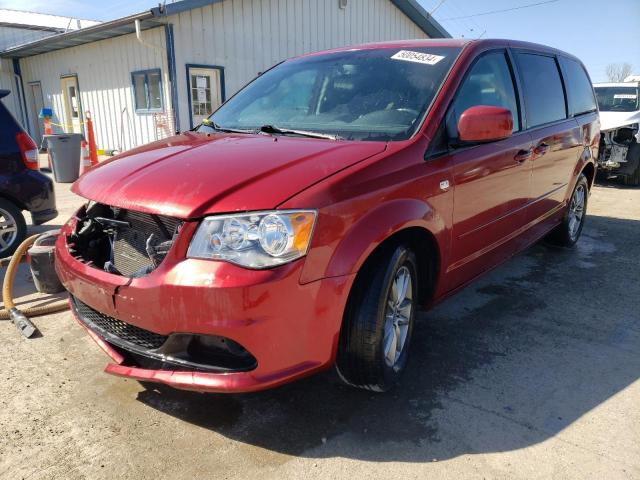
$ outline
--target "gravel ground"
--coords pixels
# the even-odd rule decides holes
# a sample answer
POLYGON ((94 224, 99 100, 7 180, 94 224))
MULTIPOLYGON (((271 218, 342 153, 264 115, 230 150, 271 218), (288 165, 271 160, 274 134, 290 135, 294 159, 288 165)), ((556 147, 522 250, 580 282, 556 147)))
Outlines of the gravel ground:
MULTIPOLYGON (((222 478, 267 479, 300 478, 500 478, 511 479, 562 478, 599 479, 640 478, 640 241, 640 190, 610 184, 594 188, 583 236, 575 250, 565 251, 538 245, 516 257, 433 310, 422 314, 415 332, 412 357, 401 387, 387 395, 373 395, 337 385, 331 374, 322 374, 267 392, 243 395, 207 395, 143 385, 101 373, 108 359, 66 312, 35 319, 43 337, 31 340, 21 338, 13 325, 0 321, 0 479, 222 478)), ((64 184, 57 186, 62 215, 52 225, 62 222, 79 202, 64 184)), ((17 290, 22 302, 35 298, 27 271, 22 270, 17 290)))

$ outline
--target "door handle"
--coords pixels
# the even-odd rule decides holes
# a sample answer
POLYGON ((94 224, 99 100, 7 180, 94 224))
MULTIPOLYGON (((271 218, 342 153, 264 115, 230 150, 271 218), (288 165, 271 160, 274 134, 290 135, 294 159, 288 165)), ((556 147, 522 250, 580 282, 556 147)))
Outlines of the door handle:
POLYGON ((541 142, 534 150, 534 154, 537 156, 542 156, 548 152, 549 146, 546 142, 541 142))
POLYGON ((523 149, 518 151, 514 157, 514 161, 515 159, 517 163, 522 163, 531 158, 532 154, 532 149, 525 150, 523 149))

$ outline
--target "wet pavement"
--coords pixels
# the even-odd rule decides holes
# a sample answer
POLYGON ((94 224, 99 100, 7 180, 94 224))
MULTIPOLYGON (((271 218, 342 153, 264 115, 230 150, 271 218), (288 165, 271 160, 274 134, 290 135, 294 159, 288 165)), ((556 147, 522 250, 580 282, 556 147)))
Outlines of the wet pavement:
MULTIPOLYGON (((43 337, 25 341, 9 322, 0 322, 0 375, 0 478, 140 478, 391 478, 640 478, 640 190, 611 184, 595 187, 583 236, 575 250, 562 250, 539 244, 522 253, 430 311, 421 314, 415 330, 410 362, 401 387, 383 396, 340 386, 330 371, 270 391, 241 395, 197 394, 129 381, 101 373, 108 359, 66 312, 35 319, 43 337)), ((80 202, 64 185, 57 185, 62 214, 52 225, 64 220, 80 202)), ((21 272, 18 292, 34 299, 26 270, 21 272)))

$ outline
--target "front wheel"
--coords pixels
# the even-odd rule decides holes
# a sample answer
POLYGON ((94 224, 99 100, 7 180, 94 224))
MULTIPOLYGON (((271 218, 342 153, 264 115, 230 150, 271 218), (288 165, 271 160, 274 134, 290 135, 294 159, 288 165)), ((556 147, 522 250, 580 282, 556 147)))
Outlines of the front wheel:
POLYGON ((336 367, 338 374, 343 381, 349 385, 374 391, 383 392, 393 387, 397 382, 407 363, 409 346, 412 334, 418 293, 416 256, 408 247, 400 245, 390 250, 388 255, 380 256, 359 275, 349 300, 341 332, 336 367))
POLYGON ((581 174, 577 181, 562 222, 547 236, 547 241, 552 244, 564 247, 572 247, 578 240, 583 228, 586 216, 589 188, 588 180, 584 174, 581 174))

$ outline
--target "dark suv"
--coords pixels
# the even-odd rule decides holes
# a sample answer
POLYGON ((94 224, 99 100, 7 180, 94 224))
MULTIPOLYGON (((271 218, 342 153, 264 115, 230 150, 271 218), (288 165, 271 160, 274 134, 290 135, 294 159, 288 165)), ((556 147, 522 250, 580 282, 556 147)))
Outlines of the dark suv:
MULTIPOLYGON (((52 179, 38 171, 38 149, 35 143, 10 113, 4 104, 0 101, 0 258, 11 255, 26 235, 26 225, 22 210, 28 210, 31 214, 33 223, 37 226, 58 216, 52 179)), ((6 90, 0 90, 0 100, 11 93, 6 90)))

